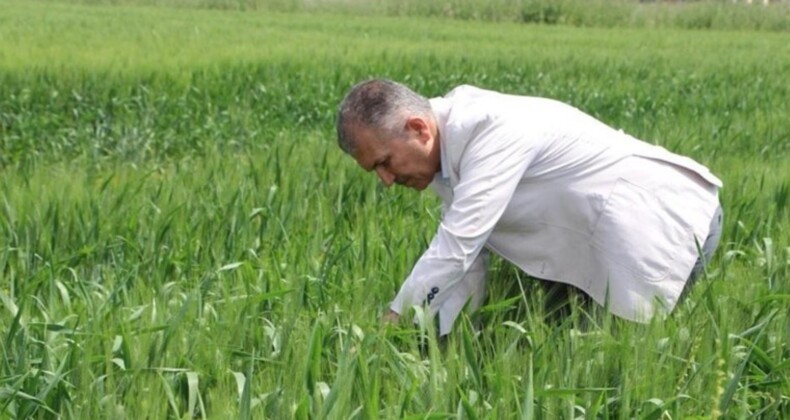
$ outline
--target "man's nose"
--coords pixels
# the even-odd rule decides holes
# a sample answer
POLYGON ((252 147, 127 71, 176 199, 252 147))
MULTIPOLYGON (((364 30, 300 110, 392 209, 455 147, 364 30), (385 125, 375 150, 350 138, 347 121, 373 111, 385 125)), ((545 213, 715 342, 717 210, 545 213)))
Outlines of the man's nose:
POLYGON ((381 167, 377 167, 376 170, 377 175, 378 175, 382 182, 385 186, 389 187, 394 183, 396 176, 385 169, 381 167))

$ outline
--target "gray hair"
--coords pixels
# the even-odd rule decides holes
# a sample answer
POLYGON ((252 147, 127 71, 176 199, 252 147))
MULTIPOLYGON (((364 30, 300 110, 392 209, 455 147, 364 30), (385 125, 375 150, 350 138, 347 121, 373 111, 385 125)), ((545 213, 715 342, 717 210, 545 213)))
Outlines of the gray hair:
POLYGON ((355 148, 354 128, 362 126, 375 130, 383 136, 398 137, 404 130, 404 119, 411 115, 432 118, 432 110, 428 100, 402 84, 388 80, 375 79, 359 83, 354 86, 344 98, 339 107, 336 125, 339 146, 345 153, 352 154, 355 148))

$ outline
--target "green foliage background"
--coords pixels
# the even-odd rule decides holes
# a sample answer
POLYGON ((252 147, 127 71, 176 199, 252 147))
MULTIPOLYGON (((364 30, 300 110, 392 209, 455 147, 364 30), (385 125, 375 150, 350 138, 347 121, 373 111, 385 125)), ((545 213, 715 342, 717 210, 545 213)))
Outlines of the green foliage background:
MULTIPOLYGON (((788 300, 790 263, 790 141, 789 106, 790 38, 782 31, 692 31, 673 28, 574 28, 567 25, 523 25, 495 14, 446 19, 427 9, 401 12, 349 4, 235 2, 139 7, 129 2, 1 2, 0 7, 0 329, 0 408, 5 417, 206 417, 215 418, 400 417, 645 418, 711 416, 782 418, 790 413, 788 300), (557 315, 552 312, 555 291, 498 260, 493 263, 489 304, 478 315, 464 318, 445 343, 435 342, 430 321, 383 328, 377 320, 431 237, 438 219, 437 200, 428 194, 383 189, 334 146, 333 120, 336 104, 353 82, 372 77, 392 77, 431 97, 462 83, 564 100, 625 131, 703 162, 724 179, 725 237, 706 278, 669 320, 641 326, 612 318, 601 310, 571 303, 557 315)), ((480 9, 484 3, 445 3, 480 9)))
POLYGON ((486 1, 476 0, 37 0, 76 3, 92 5, 138 5, 225 10, 277 12, 316 12, 379 16, 422 17, 438 17, 463 20, 533 23, 552 25, 556 24, 589 27, 668 27, 692 29, 723 29, 785 31, 790 30, 790 6, 784 1, 772 1, 770 7, 762 7, 763 0, 755 0, 750 4, 744 0, 493 0, 486 1))

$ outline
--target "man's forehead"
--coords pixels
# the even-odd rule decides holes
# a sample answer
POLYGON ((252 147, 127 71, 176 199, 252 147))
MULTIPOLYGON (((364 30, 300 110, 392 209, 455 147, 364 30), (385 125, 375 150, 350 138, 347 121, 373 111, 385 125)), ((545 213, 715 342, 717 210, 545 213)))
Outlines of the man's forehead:
POLYGON ((376 162, 386 154, 387 148, 385 142, 376 136, 374 132, 370 131, 363 132, 361 131, 357 133, 354 150, 352 156, 357 162, 361 166, 367 170, 372 169, 376 162))
POLYGON ((349 130, 357 139, 364 138, 366 139, 378 137, 378 130, 361 123, 356 123, 349 126, 349 130))

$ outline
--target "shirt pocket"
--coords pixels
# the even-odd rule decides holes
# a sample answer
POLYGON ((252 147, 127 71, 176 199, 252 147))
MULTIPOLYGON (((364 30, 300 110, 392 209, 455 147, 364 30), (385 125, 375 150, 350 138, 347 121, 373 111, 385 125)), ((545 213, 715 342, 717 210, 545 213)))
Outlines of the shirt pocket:
POLYGON ((677 259, 678 251, 689 236, 690 229, 682 224, 654 193, 647 189, 624 179, 619 177, 593 229, 592 238, 592 246, 610 263, 620 267, 608 272, 627 270, 635 276, 653 282, 660 282, 668 277, 677 259))

